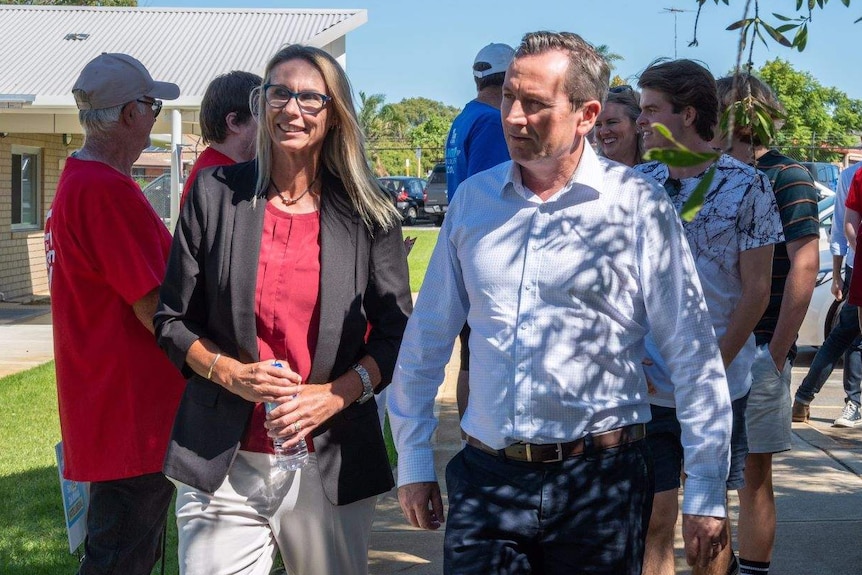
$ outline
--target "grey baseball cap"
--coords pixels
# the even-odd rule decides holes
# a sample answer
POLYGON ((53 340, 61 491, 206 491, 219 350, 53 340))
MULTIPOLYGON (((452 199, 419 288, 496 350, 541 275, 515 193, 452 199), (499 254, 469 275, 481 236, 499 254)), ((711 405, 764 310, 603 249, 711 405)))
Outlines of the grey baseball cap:
POLYGON ((171 100, 178 98, 181 91, 176 84, 165 82, 155 81, 142 63, 129 55, 117 53, 102 53, 87 64, 81 72, 72 90, 78 109, 83 110, 103 109, 118 106, 145 96, 156 99, 171 100))

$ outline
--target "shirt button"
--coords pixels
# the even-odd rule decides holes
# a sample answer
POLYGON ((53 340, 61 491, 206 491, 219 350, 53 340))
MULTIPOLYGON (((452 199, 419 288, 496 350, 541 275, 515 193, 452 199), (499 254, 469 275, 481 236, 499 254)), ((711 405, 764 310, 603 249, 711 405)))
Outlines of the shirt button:
POLYGON ((525 286, 525 290, 528 291, 532 290, 531 289, 531 284, 526 284, 525 286))
POLYGON ((522 330, 522 331, 527 329, 527 324, 524 323, 520 325, 520 330, 522 330))
POLYGON ((523 414, 525 410, 523 406, 518 406, 516 411, 518 415, 522 415, 523 414))
POLYGON ((532 250, 535 251, 537 251, 539 248, 539 246, 535 244, 532 246, 532 250))
POLYGON ((525 371, 525 367, 522 365, 521 364, 518 368, 518 371, 523 372, 525 371))

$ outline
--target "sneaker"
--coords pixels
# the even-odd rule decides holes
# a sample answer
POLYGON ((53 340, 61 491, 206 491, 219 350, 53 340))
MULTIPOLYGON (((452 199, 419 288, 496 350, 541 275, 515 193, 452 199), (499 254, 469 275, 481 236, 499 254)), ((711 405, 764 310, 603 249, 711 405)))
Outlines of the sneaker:
POLYGON ((851 428, 862 425, 862 412, 859 405, 851 401, 847 401, 841 416, 833 422, 833 426, 836 427, 851 428))
POLYGON ((810 411, 810 406, 799 401, 795 400, 792 406, 792 422, 801 422, 803 423, 809 421, 810 411))

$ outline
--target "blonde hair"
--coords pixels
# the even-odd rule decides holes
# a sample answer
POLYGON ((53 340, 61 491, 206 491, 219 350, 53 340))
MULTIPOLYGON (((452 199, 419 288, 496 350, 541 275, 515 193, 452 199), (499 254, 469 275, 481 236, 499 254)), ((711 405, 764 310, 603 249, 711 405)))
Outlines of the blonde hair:
MULTIPOLYGON (((314 66, 323 77, 327 92, 331 99, 326 103, 332 116, 331 126, 324 138, 321 156, 322 167, 338 178, 346 191, 351 204, 358 213, 369 230, 379 227, 387 230, 400 220, 400 215, 391 201, 381 190, 369 166, 364 149, 364 137, 356 117, 349 81, 343 69, 331 55, 318 48, 301 45, 289 45, 280 49, 268 62, 264 75, 264 83, 271 81, 272 70, 281 63, 291 60, 301 59, 314 66)), ((260 120, 257 138, 257 158, 258 170, 256 190, 258 196, 265 195, 270 182, 272 171, 272 137, 269 124, 260 120)), ((258 116, 267 106, 263 89, 254 91, 252 98, 257 100, 252 109, 258 116)))

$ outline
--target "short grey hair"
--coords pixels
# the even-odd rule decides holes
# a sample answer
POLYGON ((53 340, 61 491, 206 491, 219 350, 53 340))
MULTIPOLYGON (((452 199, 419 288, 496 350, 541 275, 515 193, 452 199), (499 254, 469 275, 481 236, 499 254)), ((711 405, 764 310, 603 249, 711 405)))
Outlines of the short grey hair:
MULTIPOLYGON (((83 129, 85 136, 95 134, 105 134, 111 131, 114 126, 119 122, 123 108, 127 104, 123 104, 113 107, 100 109, 80 110, 78 113, 79 121, 83 129)), ((143 110, 145 103, 137 102, 139 111, 143 110)))
POLYGON ((566 32, 537 31, 525 34, 513 58, 545 54, 552 51, 561 51, 569 57, 569 63, 566 86, 570 102, 577 107, 590 100, 596 100, 603 104, 607 95, 610 75, 610 69, 605 59, 596 51, 594 47, 577 34, 566 32))

